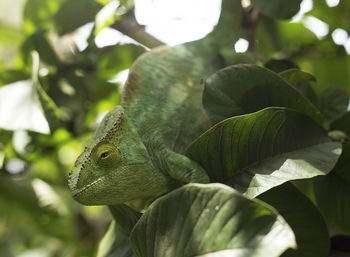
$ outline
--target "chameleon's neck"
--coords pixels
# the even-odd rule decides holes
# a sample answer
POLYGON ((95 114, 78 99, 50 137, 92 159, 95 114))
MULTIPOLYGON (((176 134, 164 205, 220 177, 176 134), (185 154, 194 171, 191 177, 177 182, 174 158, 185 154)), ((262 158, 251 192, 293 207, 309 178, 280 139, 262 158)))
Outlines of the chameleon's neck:
POLYGON ((210 125, 208 118, 202 106, 202 95, 205 79, 222 66, 220 56, 213 51, 207 41, 197 41, 169 48, 160 48, 152 51, 152 54, 147 54, 142 57, 142 66, 137 61, 132 69, 127 82, 122 103, 127 115, 136 126, 135 126, 146 145, 149 140, 153 142, 155 138, 162 140, 164 144, 174 151, 182 153, 188 144, 207 129, 210 125), (155 85, 154 81, 158 81, 155 85))

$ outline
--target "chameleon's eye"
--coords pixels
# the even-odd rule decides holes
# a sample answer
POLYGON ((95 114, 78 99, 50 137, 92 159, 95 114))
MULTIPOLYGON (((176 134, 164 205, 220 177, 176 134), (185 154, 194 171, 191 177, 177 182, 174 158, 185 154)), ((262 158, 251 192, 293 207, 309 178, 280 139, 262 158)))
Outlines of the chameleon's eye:
POLYGON ((93 154, 94 156, 94 160, 96 164, 104 168, 110 168, 115 166, 119 163, 120 159, 120 155, 118 149, 113 145, 108 143, 104 143, 97 146, 93 154))

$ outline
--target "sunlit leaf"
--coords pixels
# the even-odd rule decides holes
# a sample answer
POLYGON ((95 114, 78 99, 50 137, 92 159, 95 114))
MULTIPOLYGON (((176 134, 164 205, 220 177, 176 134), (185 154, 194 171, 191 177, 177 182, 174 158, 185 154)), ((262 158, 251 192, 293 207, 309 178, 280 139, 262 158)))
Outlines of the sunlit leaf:
POLYGON ((44 207, 50 208, 54 210, 60 215, 65 215, 67 212, 66 205, 65 207, 64 203, 61 198, 53 188, 48 184, 41 180, 36 178, 32 181, 32 185, 35 193, 39 201, 39 206, 44 207))
POLYGON ((332 142, 328 137, 326 131, 307 116, 286 108, 275 108, 271 107, 255 113, 229 118, 217 124, 203 134, 190 145, 186 154, 192 159, 198 162, 207 172, 212 181, 219 181, 229 185, 250 197, 254 197, 272 188, 290 180, 303 179, 326 174, 333 168, 341 152, 341 143, 332 142))
POLYGON ((111 1, 99 11, 96 16, 95 23, 95 29, 94 34, 96 35, 103 29, 109 26, 114 23, 117 17, 117 13, 116 13, 119 6, 119 1, 111 1))
POLYGON ((49 133, 50 131, 48 123, 42 110, 34 89, 33 84, 31 80, 27 80, 23 81, 19 81, 5 86, 0 89, 0 113, 2 113, 0 120, 0 127, 9 130, 29 130, 41 133, 49 133))
POLYGON ((216 252, 220 256, 248 256, 252 257, 259 256, 280 256, 286 249, 295 247, 295 239, 292 231, 289 226, 275 210, 264 204, 255 200, 250 200, 242 196, 231 188, 220 184, 210 184, 206 185, 194 184, 189 184, 178 189, 155 201, 137 223, 131 235, 132 248, 136 257, 158 256, 157 257, 199 256, 216 252), (221 255, 220 251, 225 251, 230 255, 221 255))

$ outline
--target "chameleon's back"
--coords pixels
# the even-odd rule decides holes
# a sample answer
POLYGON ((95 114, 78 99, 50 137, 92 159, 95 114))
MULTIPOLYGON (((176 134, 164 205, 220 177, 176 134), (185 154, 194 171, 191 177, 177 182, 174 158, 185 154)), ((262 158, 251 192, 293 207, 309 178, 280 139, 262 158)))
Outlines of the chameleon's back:
POLYGON ((213 49, 209 46, 205 40, 197 41, 173 47, 162 47, 152 51, 144 55, 136 62, 131 70, 123 96, 122 106, 124 107, 126 114, 135 126, 141 136, 146 146, 153 141, 163 143, 175 152, 183 153, 190 142, 210 127, 208 118, 202 106, 202 96, 205 79, 218 69, 220 68, 220 58, 213 49))

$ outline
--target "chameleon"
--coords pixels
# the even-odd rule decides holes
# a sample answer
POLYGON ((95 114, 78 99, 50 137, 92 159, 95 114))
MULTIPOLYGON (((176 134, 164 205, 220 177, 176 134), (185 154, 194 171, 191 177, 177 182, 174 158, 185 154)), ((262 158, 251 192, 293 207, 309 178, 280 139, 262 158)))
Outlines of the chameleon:
MULTIPOLYGON (((201 166, 184 155, 187 146, 197 137, 211 127, 210 121, 202 105, 202 95, 205 79, 213 73, 227 64, 219 49, 228 42, 233 45, 232 41, 225 34, 220 24, 229 19, 222 14, 218 25, 210 35, 200 40, 172 47, 163 46, 152 50, 144 54, 136 60, 131 69, 123 91, 121 103, 107 114, 101 123, 92 139, 77 159, 69 175, 68 184, 74 199, 85 205, 110 205, 126 204, 139 211, 145 208, 152 199, 186 183, 206 183, 210 182, 205 170, 201 166), (223 40, 218 40, 220 35, 223 40)), ((223 0, 222 7, 240 8, 239 1, 223 0)))

